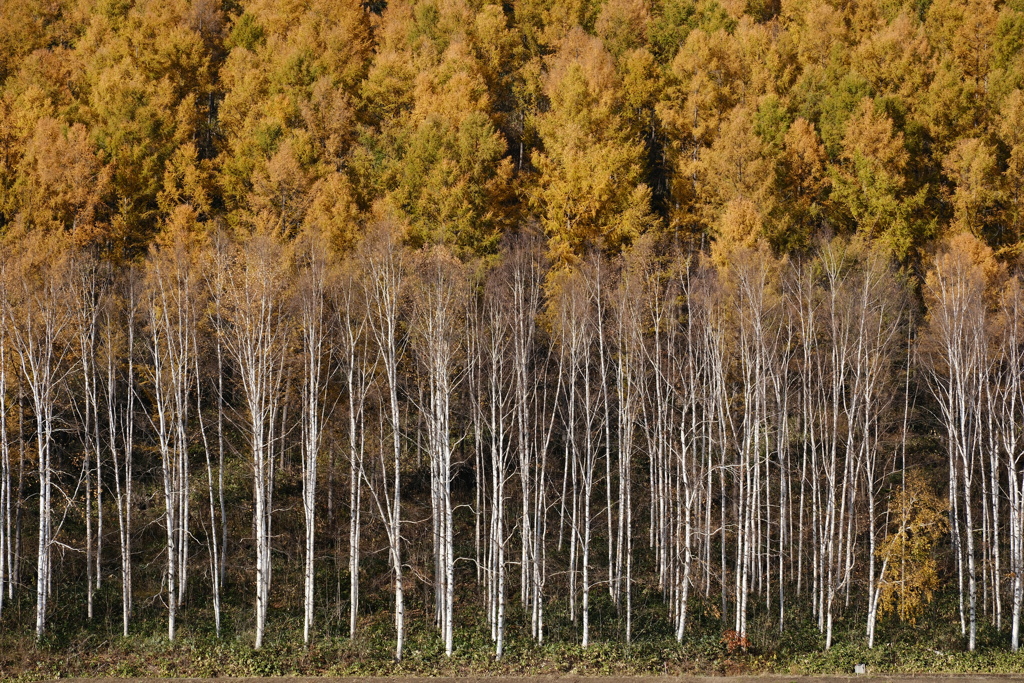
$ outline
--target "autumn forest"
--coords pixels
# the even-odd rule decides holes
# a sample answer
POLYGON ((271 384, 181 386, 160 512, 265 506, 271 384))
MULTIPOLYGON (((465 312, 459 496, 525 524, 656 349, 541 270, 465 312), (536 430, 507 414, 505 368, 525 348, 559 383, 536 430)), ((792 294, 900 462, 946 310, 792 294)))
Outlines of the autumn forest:
POLYGON ((794 653, 907 647, 1012 657, 1021 644, 1024 556, 1024 2, 984 0, 451 0, 0 0, 0 651, 0 675, 57 676, 25 662, 115 647, 216 648, 233 641, 231 663, 294 646, 306 672, 319 646, 357 673, 373 662, 428 672, 423 653, 473 670, 554 647, 601 671, 597 651, 710 664, 692 670, 770 669, 794 653))

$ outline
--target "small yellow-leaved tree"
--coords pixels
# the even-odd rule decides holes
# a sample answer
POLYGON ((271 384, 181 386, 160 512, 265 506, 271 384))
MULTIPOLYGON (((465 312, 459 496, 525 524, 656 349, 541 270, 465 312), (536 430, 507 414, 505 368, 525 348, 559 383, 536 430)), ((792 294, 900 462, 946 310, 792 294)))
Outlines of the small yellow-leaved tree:
POLYGON ((915 472, 908 472, 904 485, 896 490, 889 504, 889 517, 895 528, 880 545, 877 551, 886 568, 880 584, 879 617, 894 612, 902 622, 914 624, 932 598, 938 583, 937 566, 932 552, 936 542, 948 530, 947 502, 934 492, 924 477, 915 472))

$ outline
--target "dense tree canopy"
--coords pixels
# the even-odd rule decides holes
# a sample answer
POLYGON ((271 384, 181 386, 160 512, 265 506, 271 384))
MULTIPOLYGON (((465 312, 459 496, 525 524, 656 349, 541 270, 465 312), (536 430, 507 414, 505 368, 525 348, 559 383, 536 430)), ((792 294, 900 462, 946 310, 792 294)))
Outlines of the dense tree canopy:
POLYGON ((197 230, 210 223, 292 237, 304 226, 317 225, 340 247, 351 248, 370 223, 386 218, 406 226, 411 245, 448 244, 464 259, 495 254, 501 238, 536 220, 543 227, 555 260, 571 264, 591 247, 616 254, 649 232, 664 241, 766 242, 778 253, 805 253, 819 235, 858 234, 875 238, 900 262, 917 265, 937 238, 967 230, 1008 256, 1018 253, 1024 10, 1013 2, 731 2, 676 0, 484 3, 469 0, 374 3, 175 0, 168 2, 7 2, 0 34, 0 233, 33 228, 74 232, 118 261, 137 259, 182 203, 194 208, 197 230))

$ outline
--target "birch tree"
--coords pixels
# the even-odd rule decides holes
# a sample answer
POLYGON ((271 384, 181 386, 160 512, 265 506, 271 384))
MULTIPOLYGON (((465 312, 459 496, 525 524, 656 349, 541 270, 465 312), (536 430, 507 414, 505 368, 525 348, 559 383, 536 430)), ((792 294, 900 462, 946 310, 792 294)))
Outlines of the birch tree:
MULTIPOLYGON (((549 393, 547 384, 542 391, 537 385, 547 380, 539 368, 533 366, 537 343, 537 318, 539 314, 542 282, 546 269, 539 241, 527 234, 511 244, 506 253, 506 261, 494 275, 496 283, 492 289, 490 299, 492 306, 503 305, 505 316, 498 315, 499 311, 491 309, 488 314, 491 334, 504 323, 510 325, 514 402, 515 438, 520 483, 521 507, 519 528, 521 541, 520 564, 520 581, 523 597, 530 610, 531 635, 539 642, 543 637, 543 557, 546 508, 546 457, 551 434, 537 405, 538 400, 549 393)), ((492 345, 493 353, 500 350, 492 345)))
POLYGON ((941 418, 946 431, 949 468, 950 523, 957 562, 961 623, 970 650, 975 650, 977 634, 978 588, 975 515, 977 509, 975 484, 979 455, 984 443, 984 400, 990 375, 987 330, 990 287, 999 273, 988 248, 969 235, 963 234, 951 239, 937 255, 926 279, 924 293, 929 310, 926 358, 932 392, 939 405, 941 418))
POLYGON ((405 340, 401 337, 399 313, 405 279, 405 258, 396 236, 397 226, 386 223, 377 226, 364 242, 360 256, 365 268, 365 299, 368 311, 369 327, 375 341, 385 378, 387 393, 387 412, 390 425, 392 448, 392 463, 386 464, 382 449, 379 465, 383 483, 379 491, 375 487, 370 488, 384 523, 389 546, 389 558, 393 574, 396 636, 395 659, 401 661, 405 638, 405 605, 402 573, 401 536, 401 467, 402 445, 401 414, 399 402, 399 357, 405 340))
POLYGON ((427 447, 431 464, 432 503, 435 519, 435 578, 439 623, 446 656, 451 656, 453 648, 454 571, 455 559, 453 504, 451 487, 453 435, 451 425, 452 403, 458 380, 457 362, 461 337, 465 335, 464 321, 467 283, 460 264, 442 247, 433 247, 420 254, 415 266, 417 296, 412 299, 413 315, 412 326, 415 349, 426 374, 428 403, 422 407, 427 425, 427 447))
POLYGON ((563 419, 566 431, 567 461, 572 486, 569 492, 570 518, 569 604, 571 617, 575 620, 575 603, 578 579, 582 628, 581 645, 586 648, 590 641, 591 550, 593 537, 592 507, 601 425, 600 388, 593 374, 595 364, 599 362, 594 355, 596 316, 595 296, 600 296, 600 289, 593 286, 593 280, 602 276, 599 267, 587 263, 588 269, 566 273, 558 293, 556 315, 558 342, 563 349, 567 370, 567 401, 563 419))
POLYGON ((349 637, 354 638, 357 630, 360 598, 360 570, 362 519, 362 482, 366 478, 365 463, 365 403, 373 368, 368 366, 365 336, 368 316, 366 304, 362 299, 358 274, 354 262, 346 262, 331 291, 339 360, 344 378, 347 407, 347 444, 349 468, 349 533, 348 537, 349 601, 349 637))
MULTIPOLYGON (((485 288, 480 334, 484 395, 483 418, 489 437, 486 447, 490 455, 490 518, 487 530, 486 559, 487 613, 495 648, 495 659, 504 656, 507 612, 507 556, 506 547, 509 501, 506 486, 511 478, 515 412, 519 406, 512 403, 517 400, 515 374, 522 359, 513 356, 524 349, 514 347, 527 341, 516 337, 515 323, 532 323, 515 319, 524 312, 512 301, 525 293, 507 280, 510 268, 514 276, 516 265, 510 264, 492 274, 485 288)), ((529 455, 524 462, 523 450, 531 446, 517 442, 520 466, 530 467, 529 455)), ((521 485, 528 491, 532 471, 520 472, 521 485)), ((529 555, 532 542, 521 536, 524 554, 529 555)), ((529 508, 520 523, 530 525, 529 508)), ((520 428, 517 437, 521 439, 525 436, 520 428)), ((481 469, 479 476, 483 481, 485 472, 481 469)), ((528 567, 531 578, 534 569, 528 567)), ((520 576, 528 581, 524 572, 520 576)), ((478 448, 486 448, 482 442, 478 448)))
POLYGON ((8 262, 3 300, 4 312, 20 372, 28 390, 34 417, 34 432, 38 477, 38 526, 36 568, 35 637, 40 641, 46 629, 53 578, 51 561, 55 532, 53 521, 54 457, 54 436, 59 418, 58 392, 68 373, 73 340, 69 328, 72 323, 66 253, 59 237, 25 237, 8 262))
MULTIPOLYGON (((650 260, 651 252, 642 245, 624 259, 617 288, 612 294, 611 311, 611 333, 614 351, 614 390, 617 412, 615 421, 617 453, 617 532, 614 564, 608 568, 617 608, 625 610, 625 642, 632 641, 633 527, 633 470, 636 451, 636 437, 647 381, 644 370, 645 328, 648 321, 644 314, 644 302, 651 296, 650 289, 658 289, 650 260)), ((609 480, 606 485, 610 488, 613 484, 609 480)))
POLYGON ((69 274, 73 278, 70 288, 74 335, 77 339, 78 367, 82 385, 75 393, 83 399, 79 409, 77 400, 72 401, 78 420, 84 457, 83 467, 85 476, 85 536, 87 593, 87 615, 91 621, 94 611, 94 594, 102 585, 101 549, 103 532, 102 451, 100 440, 98 351, 98 320, 104 285, 100 271, 101 264, 95 255, 80 249, 69 266, 69 274), (92 529, 95 509, 96 529, 92 529))
POLYGON ((134 508, 133 495, 133 463, 136 389, 135 382, 135 335, 139 305, 138 273, 131 268, 117 285, 106 301, 102 313, 103 324, 102 328, 104 360, 105 405, 108 422, 107 427, 108 447, 111 457, 114 479, 121 575, 122 634, 127 637, 132 611, 132 513, 134 508))
POLYGON ((168 638, 173 641, 176 635, 178 610, 186 594, 189 563, 191 500, 190 428, 189 423, 196 380, 194 346, 200 306, 199 282, 187 235, 180 229, 168 235, 167 242, 153 249, 147 265, 146 307, 148 322, 150 367, 149 371, 154 415, 150 420, 156 434, 163 478, 164 512, 167 557, 166 574, 168 617, 168 638))
POLYGON ((327 314, 329 275, 324 242, 313 235, 306 235, 299 241, 297 255, 299 271, 296 295, 302 351, 302 498, 305 528, 303 636, 305 645, 309 644, 314 615, 315 541, 315 523, 318 462, 328 407, 325 397, 331 364, 327 314))
MULTIPOLYGON (((0 618, 3 614, 4 602, 13 586, 12 522, 10 445, 8 427, 9 396, 8 383, 8 366, 9 360, 6 315, 0 313, 0 618)), ((5 282, 5 263, 0 259, 0 283, 5 282)))
POLYGON ((221 331, 225 346, 235 364, 244 405, 243 420, 252 461, 254 494, 256 625, 255 648, 262 647, 265 635, 272 572, 271 551, 275 466, 274 449, 281 437, 282 388, 285 370, 285 354, 289 332, 284 310, 286 278, 281 244, 271 235, 256 233, 243 239, 233 250, 226 264, 230 269, 224 279, 224 327, 221 331))

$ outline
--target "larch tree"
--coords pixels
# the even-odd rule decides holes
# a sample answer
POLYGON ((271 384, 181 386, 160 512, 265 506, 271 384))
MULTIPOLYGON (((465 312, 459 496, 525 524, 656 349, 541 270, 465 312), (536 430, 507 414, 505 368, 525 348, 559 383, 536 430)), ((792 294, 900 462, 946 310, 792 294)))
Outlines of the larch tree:
POLYGON ((901 621, 915 623, 927 603, 931 601, 938 586, 937 564, 934 555, 934 545, 948 528, 947 504, 932 489, 920 473, 912 472, 907 477, 906 483, 896 490, 890 502, 890 515, 894 530, 877 549, 889 573, 880 583, 880 612, 896 614, 901 621))
POLYGON ((624 115, 620 81, 611 56, 598 40, 575 28, 568 33, 548 62, 544 88, 550 104, 549 110, 536 118, 543 149, 534 153, 532 161, 538 172, 532 202, 548 235, 552 255, 561 263, 571 262, 587 249, 598 248, 614 251, 649 230, 657 222, 650 209, 651 190, 643 181, 644 146, 624 115))
POLYGON ((833 199, 845 209, 858 232, 870 238, 881 237, 898 256, 904 256, 919 245, 922 235, 916 211, 920 209, 927 193, 925 188, 915 189, 907 175, 910 160, 903 133, 896 128, 891 118, 879 110, 878 103, 869 98, 863 98, 846 124, 846 131, 842 141, 841 163, 833 168, 833 199))

